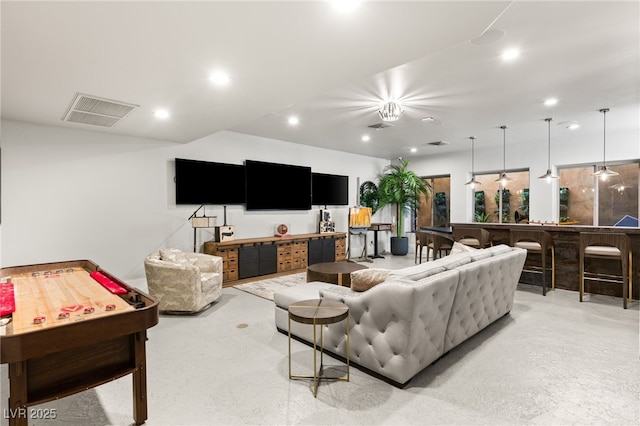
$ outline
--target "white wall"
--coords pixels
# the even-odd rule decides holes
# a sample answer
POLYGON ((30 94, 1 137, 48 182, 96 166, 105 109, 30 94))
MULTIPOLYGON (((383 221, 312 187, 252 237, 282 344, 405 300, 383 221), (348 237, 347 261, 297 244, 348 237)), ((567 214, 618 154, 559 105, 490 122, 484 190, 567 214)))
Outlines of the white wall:
MULTIPOLYGON (((549 184, 536 178, 546 172, 548 160, 547 155, 547 139, 538 137, 521 144, 510 144, 507 133, 506 154, 506 169, 530 169, 530 216, 533 220, 558 221, 558 182, 549 184)), ((467 139, 468 150, 445 154, 410 159, 410 167, 422 176, 451 175, 450 207, 452 223, 472 222, 473 206, 472 189, 464 184, 469 180, 471 170, 470 143, 467 139)), ((590 163, 594 164, 601 163, 603 154, 602 133, 585 134, 578 132, 565 132, 552 138, 551 159, 552 169, 555 173, 558 166, 590 163)), ((618 131, 610 131, 607 135, 607 163, 640 159, 640 136, 636 130, 623 129, 618 131)), ((503 155, 502 146, 491 148, 482 148, 482 141, 477 140, 475 144, 475 173, 480 174, 491 171, 501 171, 503 167, 503 155)), ((498 129, 495 137, 502 142, 502 135, 498 129)))
MULTIPOLYGON (((179 206, 175 205, 174 157, 240 164, 246 159, 310 166, 316 172, 350 175, 350 206, 356 203, 356 180, 374 179, 388 162, 382 159, 349 154, 230 132, 221 132, 184 145, 162 141, 112 135, 105 133, 37 125, 12 121, 2 121, 2 236, 0 244, 1 265, 6 266, 76 259, 90 259, 125 280, 144 277, 143 260, 148 253, 163 247, 179 247, 185 250, 193 250, 193 229, 187 219, 198 206, 179 206)), ((270 236, 276 223, 290 223, 292 233, 317 232, 319 206, 310 211, 246 212, 243 206, 228 206, 226 223, 235 225, 238 238, 270 236)), ((346 232, 348 208, 344 206, 328 206, 333 212, 338 231, 346 232)), ((209 206, 206 210, 207 215, 216 215, 221 225, 223 220, 223 206, 209 206)), ((213 238, 212 230, 201 229, 197 231, 198 245, 213 238)), ((381 237, 382 249, 387 249, 381 237)), ((389 220, 383 216, 378 221, 389 220)))

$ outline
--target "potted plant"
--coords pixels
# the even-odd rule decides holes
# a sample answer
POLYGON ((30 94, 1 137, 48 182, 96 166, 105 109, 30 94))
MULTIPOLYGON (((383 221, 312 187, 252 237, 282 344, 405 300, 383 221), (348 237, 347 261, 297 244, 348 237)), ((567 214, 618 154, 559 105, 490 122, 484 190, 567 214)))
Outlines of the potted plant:
POLYGON ((396 205, 396 236, 391 238, 391 252, 395 255, 406 255, 408 252, 408 238, 403 235, 404 228, 403 221, 405 211, 414 209, 417 210, 420 204, 420 196, 423 195, 427 199, 431 189, 430 185, 413 171, 408 169, 409 161, 399 158, 399 164, 391 164, 385 167, 383 174, 379 177, 378 192, 379 202, 378 209, 386 205, 396 205))

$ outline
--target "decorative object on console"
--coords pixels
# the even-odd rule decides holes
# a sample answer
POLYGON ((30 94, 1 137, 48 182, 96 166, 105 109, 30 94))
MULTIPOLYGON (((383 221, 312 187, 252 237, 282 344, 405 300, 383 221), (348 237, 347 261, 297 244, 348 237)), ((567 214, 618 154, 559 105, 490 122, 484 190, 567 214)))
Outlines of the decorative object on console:
POLYGON ((335 232, 335 223, 332 219, 332 214, 330 210, 323 209, 325 210, 320 210, 319 233, 330 233, 335 232))
POLYGON ((349 217, 348 250, 349 254, 347 256, 349 260, 373 262, 367 257, 367 233, 371 223, 372 208, 366 207, 354 207, 349 209, 349 217), (352 250, 351 235, 364 235, 364 244, 361 256, 357 258, 352 258, 352 250))
POLYGON ((291 237, 291 234, 289 233, 290 229, 290 225, 288 224, 281 223, 276 225, 275 226, 274 236, 279 237, 291 237))
POLYGON ((227 225, 227 206, 224 206, 224 222, 223 226, 218 227, 217 225, 215 228, 214 237, 214 241, 219 242, 227 241, 231 241, 235 240, 235 225, 227 225))
POLYGON ((413 171, 408 169, 409 160, 403 160, 400 156, 398 165, 388 165, 384 170, 384 174, 380 176, 380 180, 378 186, 378 192, 380 201, 379 208, 392 204, 396 206, 396 230, 397 236, 391 238, 391 250, 393 255, 406 255, 408 252, 408 238, 403 236, 404 230, 403 224, 405 212, 418 209, 420 205, 421 195, 427 200, 432 186, 413 171))
POLYGON ((214 239, 216 242, 231 241, 235 240, 235 225, 224 225, 222 226, 215 226, 214 239))

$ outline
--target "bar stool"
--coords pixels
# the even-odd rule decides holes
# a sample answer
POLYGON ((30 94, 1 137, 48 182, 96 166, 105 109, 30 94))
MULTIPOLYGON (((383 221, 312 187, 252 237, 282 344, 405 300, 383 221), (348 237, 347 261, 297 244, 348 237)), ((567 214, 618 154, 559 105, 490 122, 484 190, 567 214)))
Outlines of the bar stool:
POLYGON ((428 236, 429 241, 428 245, 427 254, 427 260, 429 256, 429 250, 433 250, 433 259, 436 260, 443 250, 447 254, 450 252, 453 246, 453 240, 448 237, 434 233, 429 233, 428 236))
MULTIPOLYGON (((600 274, 585 272, 585 258, 618 259, 621 261, 621 269, 623 289, 623 308, 627 310, 627 300, 632 301, 632 289, 633 273, 631 243, 628 235, 621 233, 599 233, 581 232, 580 237, 580 302, 583 302, 585 275, 588 274, 596 276, 600 274)), ((590 279, 599 279, 592 276, 590 279)))
MULTIPOLYGON (((543 295, 546 296, 546 264, 547 252, 551 251, 551 267, 552 283, 551 288, 555 291, 555 250, 552 237, 547 231, 537 230, 512 230, 510 232, 510 246, 522 248, 527 250, 527 257, 530 254, 536 254, 541 256, 541 265, 543 281, 543 295)), ((535 269, 523 270, 529 272, 539 272, 535 269)))
POLYGON ((429 241, 428 237, 428 233, 423 231, 416 231, 416 241, 414 261, 417 264, 422 262, 422 253, 423 247, 427 247, 427 261, 429 256, 429 247, 428 245, 429 241))
POLYGON ((455 226, 453 229, 453 237, 456 242, 469 246, 477 248, 484 248, 491 244, 490 234, 489 231, 483 228, 471 227, 463 227, 455 226))

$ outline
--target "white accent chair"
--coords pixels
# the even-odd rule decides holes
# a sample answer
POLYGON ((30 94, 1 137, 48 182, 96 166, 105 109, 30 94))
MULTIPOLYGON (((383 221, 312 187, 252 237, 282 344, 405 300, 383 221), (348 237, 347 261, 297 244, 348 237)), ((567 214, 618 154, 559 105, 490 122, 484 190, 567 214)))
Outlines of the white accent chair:
POLYGON ((189 253, 176 249, 163 249, 148 255, 144 262, 147 282, 149 293, 159 300, 159 310, 168 313, 194 313, 199 312, 207 308, 222 296, 223 270, 223 262, 221 257, 198 253, 189 253))

